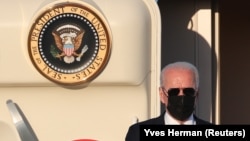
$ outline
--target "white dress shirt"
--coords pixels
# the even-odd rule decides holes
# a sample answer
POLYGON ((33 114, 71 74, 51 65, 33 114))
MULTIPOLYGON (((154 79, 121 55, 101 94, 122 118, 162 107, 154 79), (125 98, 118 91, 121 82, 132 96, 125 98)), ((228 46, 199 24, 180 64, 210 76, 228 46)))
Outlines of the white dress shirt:
MULTIPOLYGON (((170 113, 166 112, 165 113, 164 117, 165 125, 180 125, 180 123, 176 120, 170 115, 168 114, 170 113)), ((187 125, 195 125, 196 123, 194 119, 194 117, 192 113, 191 116, 188 118, 189 119, 184 122, 181 124, 187 125)))

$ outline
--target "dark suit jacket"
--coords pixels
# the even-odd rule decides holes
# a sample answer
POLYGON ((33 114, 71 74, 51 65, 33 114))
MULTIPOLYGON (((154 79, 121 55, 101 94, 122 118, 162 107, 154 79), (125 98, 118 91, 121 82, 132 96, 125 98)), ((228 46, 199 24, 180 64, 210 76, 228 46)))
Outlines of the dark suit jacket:
MULTIPOLYGON (((164 122, 164 116, 165 112, 163 113, 158 117, 150 119, 145 121, 139 122, 130 126, 126 135, 125 140, 126 141, 140 141, 140 132, 139 134, 140 130, 140 125, 162 125, 166 124, 164 122)), ((209 122, 201 119, 194 115, 194 119, 195 119, 197 125, 206 125, 213 124, 209 122)))

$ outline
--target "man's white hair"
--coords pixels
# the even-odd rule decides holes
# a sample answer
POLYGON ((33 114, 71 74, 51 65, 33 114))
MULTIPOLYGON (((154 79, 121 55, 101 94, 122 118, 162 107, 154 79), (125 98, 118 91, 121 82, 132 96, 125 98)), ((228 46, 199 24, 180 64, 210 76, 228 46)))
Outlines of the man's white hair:
POLYGON ((190 70, 194 73, 195 77, 195 82, 196 88, 199 88, 199 73, 197 68, 192 64, 188 62, 184 62, 180 61, 181 62, 176 62, 166 65, 162 70, 160 76, 161 74, 160 78, 160 82, 161 86, 163 86, 164 80, 164 74, 167 70, 172 69, 183 69, 190 70))

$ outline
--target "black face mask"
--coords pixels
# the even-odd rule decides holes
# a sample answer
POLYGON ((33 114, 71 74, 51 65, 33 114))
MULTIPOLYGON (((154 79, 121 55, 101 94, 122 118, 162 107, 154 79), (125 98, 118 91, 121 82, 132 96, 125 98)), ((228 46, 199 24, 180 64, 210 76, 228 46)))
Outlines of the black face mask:
POLYGON ((195 107, 195 97, 191 96, 169 96, 168 99, 168 103, 167 108, 170 114, 175 118, 181 121, 183 121, 187 119, 193 112, 195 107))

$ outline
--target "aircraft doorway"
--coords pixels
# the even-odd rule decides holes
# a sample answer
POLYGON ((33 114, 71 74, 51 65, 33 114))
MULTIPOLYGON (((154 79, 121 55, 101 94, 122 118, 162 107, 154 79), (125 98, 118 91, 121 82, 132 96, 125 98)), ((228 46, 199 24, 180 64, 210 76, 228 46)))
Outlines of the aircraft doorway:
POLYGON ((250 5, 250 1, 246 0, 232 1, 228 1, 218 0, 219 12, 219 34, 220 32, 219 38, 220 74, 220 98, 219 105, 220 120, 220 124, 250 124, 250 114, 249 110, 250 104, 249 99, 250 101, 250 81, 249 83, 250 78, 249 74, 250 70, 250 62, 249 64, 250 57, 249 52, 250 54, 250 11, 249 7, 250 5))

